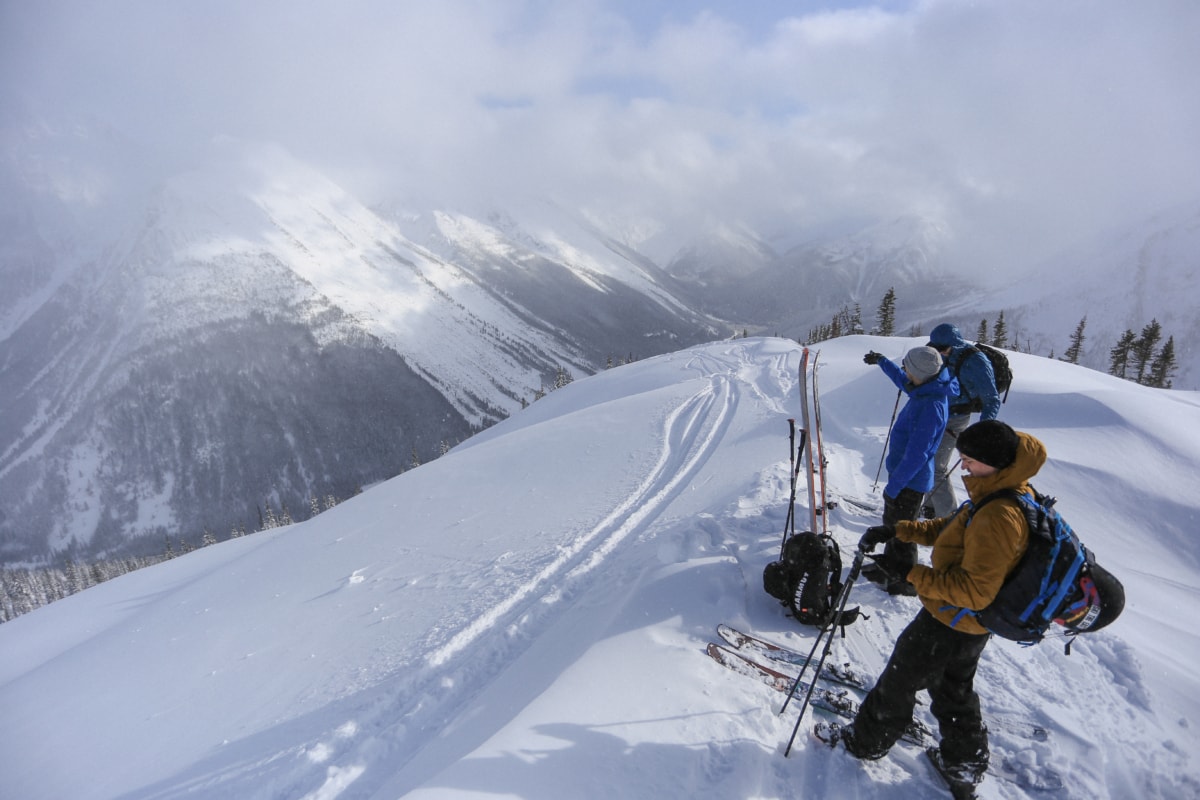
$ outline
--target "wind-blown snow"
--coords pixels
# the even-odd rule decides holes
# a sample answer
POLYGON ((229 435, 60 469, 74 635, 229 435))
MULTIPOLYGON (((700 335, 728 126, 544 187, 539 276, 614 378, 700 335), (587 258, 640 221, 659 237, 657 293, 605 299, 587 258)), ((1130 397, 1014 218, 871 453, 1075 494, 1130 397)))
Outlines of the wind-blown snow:
MULTIPOLYGON (((397 230, 325 177, 275 148, 246 148, 242 174, 218 181, 208 174, 189 174, 176 179, 178 204, 190 210, 178 213, 170 229, 187 231, 204 221, 216 229, 218 223, 243 234, 220 236, 211 231, 181 234, 192 239, 179 244, 182 259, 196 270, 221 257, 281 265, 294 272, 322 301, 313 305, 312 316, 319 316, 330 302, 405 358, 411 367, 436 386, 460 413, 477 425, 484 420, 479 398, 495 399, 497 384, 513 396, 530 394, 541 385, 536 369, 513 355, 517 350, 552 354, 560 364, 581 370, 586 358, 548 333, 531 325, 510 306, 503 305, 461 269, 402 237, 397 230), (508 352, 480 331, 488 327, 511 332, 516 343, 508 352), (244 185, 245 195, 228 192, 228 186, 244 185)), ((176 302, 178 275, 163 286, 157 302, 176 302)), ((230 280, 215 280, 206 272, 196 283, 197 287, 216 286, 228 294, 230 280)), ((247 280, 261 280, 262 269, 244 270, 247 280)), ((518 401, 507 398, 515 410, 518 401)))
MULTIPOLYGON (((711 662, 701 650, 722 620, 803 647, 815 632, 792 621, 761 589, 761 568, 778 553, 789 491, 787 417, 797 417, 798 347, 786 341, 749 339, 698 347, 580 379, 436 460, 387 482, 307 522, 223 543, 111 581, 0 626, 0 714, 10 734, 0 752, 0 797, 53 798, 627 798, 922 797, 939 792, 915 750, 901 744, 884 760, 867 764, 817 746, 803 732, 790 758, 781 754, 797 707, 778 717, 780 696, 711 662)), ((1200 644, 1192 619, 1198 604, 1195 492, 1200 456, 1200 394, 1149 389, 1060 362, 1014 353, 1017 381, 1001 417, 1045 440, 1051 458, 1037 482, 1128 590, 1127 611, 1110 629, 1077 640, 1068 658, 1057 639, 1032 649, 994 640, 983 657, 978 682, 987 718, 1028 717, 1050 728, 1048 742, 1030 742, 998 725, 991 734, 995 760, 1053 764, 1067 779, 1063 797, 1174 798, 1200 795, 1200 681, 1195 670, 1200 644)), ((882 503, 872 485, 894 399, 889 383, 859 358, 869 348, 895 357, 918 340, 851 337, 820 344, 820 382, 834 531, 846 553, 875 516, 859 508, 882 503)), ((862 583, 850 597, 870 614, 835 642, 834 654, 876 674, 917 603, 862 583)), ((983 798, 1036 797, 992 775, 980 789, 983 798)))

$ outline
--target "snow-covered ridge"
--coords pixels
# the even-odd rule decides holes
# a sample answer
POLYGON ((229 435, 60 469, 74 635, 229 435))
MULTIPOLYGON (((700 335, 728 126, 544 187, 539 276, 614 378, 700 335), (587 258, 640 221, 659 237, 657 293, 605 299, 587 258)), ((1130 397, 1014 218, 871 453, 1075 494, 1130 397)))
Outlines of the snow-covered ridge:
MULTIPOLYGON (((789 485, 787 418, 797 416, 798 346, 781 339, 750 339, 695 347, 578 380, 435 460, 301 524, 219 544, 89 590, 0 626, 0 709, 19 736, 0 750, 0 795, 27 798, 225 798, 678 797, 866 797, 897 800, 938 794, 916 750, 900 745, 884 760, 866 765, 800 738, 790 759, 780 753, 795 718, 777 715, 777 695, 711 662, 701 650, 722 620, 804 649, 815 631, 794 624, 761 589, 761 569, 778 554, 789 485)), ((1111 629, 1077 639, 1068 658, 1055 640, 1032 649, 997 640, 988 645, 977 681, 986 717, 1034 719, 1050 731, 1046 741, 1031 741, 998 724, 990 735, 995 763, 1050 764, 1064 776, 1067 796, 1103 799, 1192 797, 1199 789, 1199 639, 1180 610, 1196 606, 1193 477, 1200 469, 1200 395, 1149 389, 1060 362, 1015 353, 1019 376, 1001 417, 1046 441, 1051 459, 1037 480, 1096 554, 1125 583, 1129 605, 1111 629)), ((921 340, 850 337, 817 345, 832 510, 830 528, 846 552, 877 516, 872 483, 895 396, 884 380, 860 358, 870 348, 894 357, 921 340)), ((833 656, 876 674, 917 603, 863 583, 851 596, 870 613, 836 640, 833 656)), ((1044 797, 994 775, 980 789, 985 800, 1044 797)))

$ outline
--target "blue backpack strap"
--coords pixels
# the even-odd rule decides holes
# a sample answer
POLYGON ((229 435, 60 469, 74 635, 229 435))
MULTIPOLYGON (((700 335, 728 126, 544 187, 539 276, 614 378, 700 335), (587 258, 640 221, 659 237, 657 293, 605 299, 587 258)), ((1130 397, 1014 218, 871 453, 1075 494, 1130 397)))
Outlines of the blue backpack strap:
POLYGON ((968 608, 951 605, 945 605, 940 608, 939 611, 958 609, 957 612, 950 622, 950 627, 955 628, 960 620, 966 616, 976 616, 976 612, 973 610, 968 608))
MULTIPOLYGON (((1049 570, 1044 577, 1039 599, 1045 603, 1041 616, 1042 622, 1050 622, 1053 616, 1053 610, 1060 606, 1069 592, 1073 590, 1080 571, 1085 561, 1085 548, 1079 547, 1069 568, 1058 584, 1049 584, 1049 570)), ((1064 541, 1073 536, 1073 531, 1065 521, 1058 517, 1055 526, 1055 543, 1051 555, 1051 564, 1055 563, 1064 541)))
MULTIPOLYGON (((1008 488, 998 490, 985 496, 977 502, 967 499, 960 506, 956 515, 967 511, 968 515, 963 527, 968 527, 973 520, 974 516, 984 505, 993 500, 1006 497, 1036 504, 1036 500, 1032 495, 1019 493, 1015 489, 1008 488)), ((977 616, 977 612, 968 608, 951 605, 947 605, 940 607, 939 611, 958 609, 949 626, 954 627, 966 616, 977 616)), ((1028 609, 1025 614, 1032 613, 1028 609)))

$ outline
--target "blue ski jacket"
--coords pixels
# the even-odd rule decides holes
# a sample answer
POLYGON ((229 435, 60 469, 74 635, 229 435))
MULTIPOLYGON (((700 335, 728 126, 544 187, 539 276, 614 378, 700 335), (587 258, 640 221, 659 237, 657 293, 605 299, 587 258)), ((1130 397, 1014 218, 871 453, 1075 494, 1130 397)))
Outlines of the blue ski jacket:
POLYGON ((911 384, 901 366, 887 359, 880 359, 878 365, 899 389, 907 394, 908 400, 897 416, 891 430, 890 441, 885 463, 888 473, 888 481, 884 490, 886 496, 894 499, 905 487, 924 494, 933 488, 935 475, 934 458, 943 435, 949 415, 949 400, 959 395, 959 383, 944 366, 936 377, 918 386, 911 384))
POLYGON ((951 374, 956 376, 959 383, 959 394, 950 400, 951 414, 968 413, 973 400, 979 400, 981 405, 980 420, 988 420, 997 418, 1001 408, 1001 402, 990 360, 981 351, 971 349, 972 345, 964 340, 955 326, 945 324, 937 327, 934 332, 941 346, 950 345, 950 352, 944 361, 951 374))

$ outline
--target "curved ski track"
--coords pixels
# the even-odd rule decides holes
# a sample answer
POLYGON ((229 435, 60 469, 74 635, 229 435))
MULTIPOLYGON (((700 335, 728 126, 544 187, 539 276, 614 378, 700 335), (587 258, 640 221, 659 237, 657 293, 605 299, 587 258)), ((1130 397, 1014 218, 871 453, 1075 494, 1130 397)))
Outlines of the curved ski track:
POLYGON ((631 534, 638 531, 665 509, 691 476, 714 452, 734 413, 737 397, 727 376, 713 375, 708 386, 671 411, 665 421, 659 458, 638 488, 597 525, 574 538, 570 543, 559 546, 559 555, 507 599, 480 616, 446 644, 429 655, 428 663, 439 667, 488 631, 500 626, 508 616, 536 595, 546 602, 552 602, 568 592, 578 580, 603 562, 631 534))
MULTIPOLYGON (((491 733, 473 728, 470 735, 447 736, 446 731, 470 724, 471 708, 493 683, 566 609, 562 601, 584 595, 597 579, 596 568, 606 563, 632 538, 652 533, 652 523, 690 483, 694 475, 716 452, 734 419, 745 380, 737 373, 752 361, 741 347, 730 354, 731 362, 692 364, 706 382, 698 391, 664 412, 657 458, 639 485, 599 522, 559 545, 554 559, 524 581, 503 601, 480 611, 475 619, 426 656, 423 665, 353 699, 344 710, 361 737, 327 730, 301 748, 301 753, 322 752, 326 786, 314 790, 312 764, 297 767, 291 774, 277 774, 271 783, 284 792, 316 798, 353 782, 353 796, 400 796, 483 741, 491 733), (418 736, 423 745, 417 752, 403 742, 418 736)), ((258 768, 272 773, 276 757, 264 759, 258 768)), ((763 391, 752 379, 750 389, 758 397, 763 391)))

